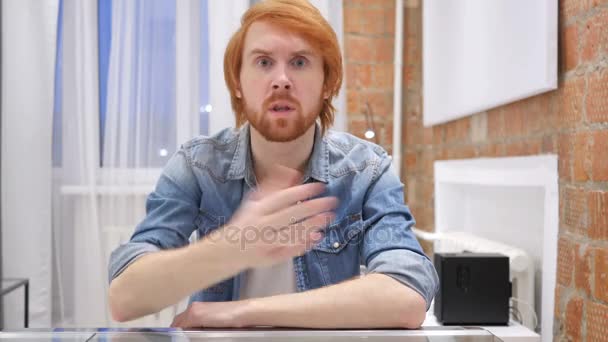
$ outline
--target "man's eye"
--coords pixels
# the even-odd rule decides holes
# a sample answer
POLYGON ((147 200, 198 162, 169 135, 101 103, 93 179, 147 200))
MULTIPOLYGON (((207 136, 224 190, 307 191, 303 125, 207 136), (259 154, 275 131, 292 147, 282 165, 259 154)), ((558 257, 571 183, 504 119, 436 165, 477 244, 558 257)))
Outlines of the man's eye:
POLYGON ((296 58, 292 63, 294 66, 299 68, 303 67, 307 65, 307 60, 305 58, 301 57, 302 58, 296 58))
POLYGON ((257 64, 262 67, 269 67, 272 63, 269 59, 265 58, 262 58, 257 61, 257 64))

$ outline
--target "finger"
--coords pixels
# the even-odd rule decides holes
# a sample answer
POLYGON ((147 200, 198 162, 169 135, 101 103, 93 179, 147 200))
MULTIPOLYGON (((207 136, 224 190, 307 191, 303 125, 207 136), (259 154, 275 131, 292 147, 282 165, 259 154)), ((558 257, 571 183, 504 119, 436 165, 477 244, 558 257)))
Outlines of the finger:
POLYGON ((281 210, 275 214, 269 216, 268 220, 271 222, 277 222, 285 224, 292 224, 321 213, 331 211, 337 208, 339 202, 336 197, 323 197, 305 201, 298 204, 292 205, 281 210))
POLYGON ((271 214, 294 204, 299 201, 303 201, 321 194, 325 189, 325 185, 321 183, 309 183, 292 187, 279 191, 273 193, 260 200, 259 204, 259 208, 262 214, 271 214))
POLYGON ((279 240, 278 246, 284 246, 291 247, 298 246, 302 248, 306 248, 312 244, 315 244, 323 238, 323 231, 335 217, 335 213, 321 213, 323 214, 316 215, 302 222, 289 226, 289 228, 285 230, 281 230, 278 234, 279 240))
POLYGON ((182 327, 180 326, 184 316, 185 312, 183 312, 174 317, 173 321, 170 326, 171 327, 182 327))

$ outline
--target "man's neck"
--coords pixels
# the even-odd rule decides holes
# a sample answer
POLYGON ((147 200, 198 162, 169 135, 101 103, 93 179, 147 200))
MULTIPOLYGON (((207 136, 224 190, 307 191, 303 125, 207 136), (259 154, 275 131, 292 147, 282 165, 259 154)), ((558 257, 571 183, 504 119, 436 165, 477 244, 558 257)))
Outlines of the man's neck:
POLYGON ((312 125, 301 137, 289 142, 269 142, 256 130, 250 125, 251 150, 254 167, 254 172, 258 181, 259 182, 267 178, 273 177, 274 172, 278 171, 277 165, 281 165, 304 173, 313 149, 315 137, 315 125, 312 125))

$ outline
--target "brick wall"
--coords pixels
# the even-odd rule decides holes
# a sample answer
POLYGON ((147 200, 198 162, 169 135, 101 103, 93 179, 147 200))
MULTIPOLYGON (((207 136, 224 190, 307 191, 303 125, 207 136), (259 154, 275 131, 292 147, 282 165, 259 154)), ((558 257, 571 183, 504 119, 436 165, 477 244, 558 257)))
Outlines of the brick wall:
POLYGON ((345 0, 343 4, 344 10, 344 33, 348 127, 350 132, 362 138, 368 127, 365 115, 366 103, 369 103, 373 115, 376 137, 370 140, 382 145, 391 152, 392 137, 394 54, 394 22, 395 0, 345 0))
MULTIPOLYGON (((448 123, 427 128, 422 127, 421 70, 421 9, 418 1, 408 1, 405 11, 403 134, 402 176, 406 185, 406 199, 416 218, 418 227, 430 231, 434 230, 433 161, 448 159, 528 155, 552 153, 558 155, 560 206, 557 279, 554 335, 557 340, 608 341, 608 0, 559 0, 559 89, 537 96, 448 123)), ((392 70, 393 34, 394 1, 344 1, 349 130, 361 136, 366 127, 361 105, 366 98, 373 98, 376 124, 381 127, 379 143, 388 148, 391 143, 392 81, 385 68, 392 70)))

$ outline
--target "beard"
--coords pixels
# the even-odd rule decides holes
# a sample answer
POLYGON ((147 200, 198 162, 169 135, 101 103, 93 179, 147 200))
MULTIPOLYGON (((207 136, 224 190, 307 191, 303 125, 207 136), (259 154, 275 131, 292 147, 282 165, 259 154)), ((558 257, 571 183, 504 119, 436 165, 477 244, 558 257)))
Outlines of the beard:
POLYGON ((263 102, 261 111, 256 111, 247 105, 245 100, 245 114, 247 119, 254 128, 269 142, 290 142, 304 135, 315 122, 320 113, 322 105, 322 98, 320 97, 317 105, 308 113, 303 113, 302 108, 299 102, 288 94, 274 94, 263 102), (267 114, 270 109, 270 104, 279 100, 283 100, 288 101, 295 106, 295 112, 285 117, 274 118, 267 114))

